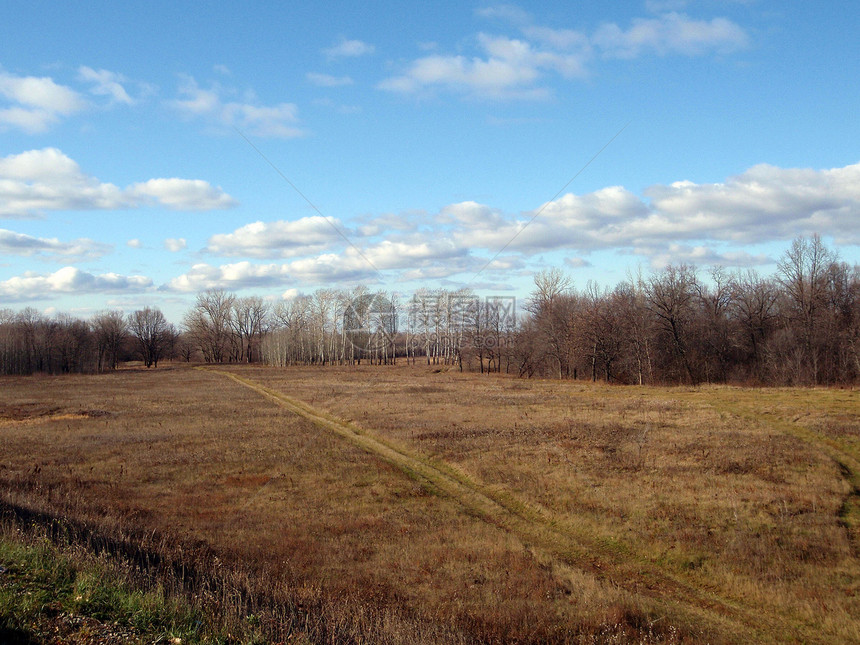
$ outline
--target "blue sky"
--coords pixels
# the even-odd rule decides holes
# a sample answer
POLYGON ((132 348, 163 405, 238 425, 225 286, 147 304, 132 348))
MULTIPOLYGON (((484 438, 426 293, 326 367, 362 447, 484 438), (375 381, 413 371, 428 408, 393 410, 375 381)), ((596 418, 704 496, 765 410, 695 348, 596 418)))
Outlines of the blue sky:
POLYGON ((816 232, 851 265, 860 261, 860 57, 856 40, 860 7, 852 3, 661 0, 607 3, 310 3, 141 3, 43 3, 6 1, 0 26, 0 308, 32 307, 86 317, 101 309, 159 305, 177 324, 200 290, 215 287, 275 299, 330 286, 348 288, 356 284, 408 294, 420 287, 472 288, 481 293, 527 297, 536 270, 562 266, 581 288, 591 279, 610 287, 641 267, 646 272, 676 261, 769 272, 794 237, 816 232))

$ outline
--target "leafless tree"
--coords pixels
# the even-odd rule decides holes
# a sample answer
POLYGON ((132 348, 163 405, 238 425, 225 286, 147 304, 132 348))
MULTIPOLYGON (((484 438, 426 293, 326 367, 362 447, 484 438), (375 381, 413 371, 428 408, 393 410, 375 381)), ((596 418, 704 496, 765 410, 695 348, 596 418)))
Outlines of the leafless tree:
POLYGON ((648 309, 645 292, 645 282, 640 274, 619 285, 614 292, 614 302, 620 318, 622 341, 626 348, 623 360, 629 364, 631 373, 635 375, 635 382, 642 386, 646 380, 653 383, 654 373, 652 357, 652 317, 648 309))
POLYGON ((571 292, 571 279, 559 269, 550 269, 537 274, 534 279, 536 289, 526 307, 534 318, 538 332, 542 337, 546 349, 545 353, 555 361, 559 378, 567 377, 570 373, 570 367, 573 344, 573 321, 575 308, 575 298, 571 292))
POLYGON ((233 343, 232 313, 235 296, 221 289, 211 289, 197 295, 196 305, 187 313, 184 319, 184 327, 188 335, 192 338, 199 348, 206 362, 220 363, 229 360, 233 343))
POLYGON ((255 296, 240 298, 234 298, 232 304, 232 312, 231 321, 241 349, 240 359, 250 363, 260 359, 260 343, 268 328, 268 318, 270 310, 270 305, 260 297, 255 296))
POLYGON ((826 308, 827 274, 829 266, 836 261, 835 257, 824 245, 820 237, 816 234, 809 238, 801 237, 797 238, 779 261, 777 278, 786 293, 786 306, 783 312, 799 346, 801 361, 806 368, 803 374, 797 374, 799 381, 817 383, 821 381, 821 342, 825 337, 819 332, 823 331, 819 326, 823 312, 826 308))
POLYGON ((742 355, 741 363, 746 365, 752 376, 759 380, 765 378, 762 352, 765 342, 773 333, 777 320, 779 292, 773 281, 759 276, 753 269, 734 275, 731 281, 731 317, 738 322, 739 334, 734 338, 742 355))
POLYGON ((98 352, 98 372, 107 369, 113 370, 117 368, 121 348, 128 335, 128 324, 122 311, 113 310, 99 313, 92 320, 92 325, 95 332, 98 352))
POLYGON ((176 332, 172 325, 168 323, 159 308, 144 307, 146 308, 132 312, 127 319, 130 331, 137 340, 138 350, 146 367, 157 367, 159 360, 171 351, 176 336, 176 332))
POLYGON ((661 272, 651 277, 646 286, 646 297, 649 309, 655 317, 658 329, 669 341, 672 351, 680 361, 687 379, 694 384, 698 379, 693 369, 689 348, 690 334, 690 327, 694 311, 693 306, 698 287, 694 268, 688 265, 669 265, 661 272))

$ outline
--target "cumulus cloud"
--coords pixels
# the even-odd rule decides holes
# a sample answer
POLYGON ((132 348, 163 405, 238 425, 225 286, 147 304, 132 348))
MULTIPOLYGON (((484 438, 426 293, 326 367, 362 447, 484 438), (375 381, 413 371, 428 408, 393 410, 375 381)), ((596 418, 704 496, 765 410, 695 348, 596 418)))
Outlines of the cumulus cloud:
POLYGON ((237 203, 219 187, 213 187, 205 181, 173 178, 148 180, 123 189, 111 183, 106 183, 84 173, 76 162, 56 148, 44 148, 0 158, 0 217, 40 217, 45 211, 60 210, 108 210, 134 208, 144 205, 155 204, 178 210, 203 210, 228 208, 237 203))
POLYGON ((133 185, 125 191, 139 204, 150 202, 175 210, 195 211, 226 209, 235 206, 237 202, 219 187, 214 187, 204 180, 194 180, 175 178, 157 178, 133 185))
POLYGON ((127 240, 126 245, 130 248, 138 249, 143 248, 143 244, 140 239, 135 238, 127 240))
POLYGON ((92 84, 90 91, 96 95, 109 97, 113 103, 122 103, 127 105, 131 105, 135 102, 129 95, 122 84, 127 80, 120 74, 102 69, 96 70, 86 66, 81 66, 78 70, 78 75, 81 80, 92 84))
POLYGON ((785 169, 766 164, 760 164, 722 183, 698 184, 687 181, 649 187, 644 193, 650 198, 653 210, 652 216, 639 224, 641 235, 673 233, 676 237, 693 238, 700 236, 739 242, 757 242, 819 232, 834 235, 839 242, 856 243, 860 240, 860 163, 839 168, 819 170, 807 169, 785 169))
POLYGON ((339 221, 334 219, 329 220, 321 216, 311 216, 292 221, 278 221, 266 223, 260 221, 245 225, 228 234, 217 234, 210 237, 206 249, 210 253, 226 256, 239 256, 261 258, 286 258, 318 252, 344 240, 336 230, 342 231, 348 237, 354 237, 357 233, 345 229, 339 221))
POLYGON ((466 248, 460 248, 450 240, 420 241, 396 241, 384 240, 359 250, 350 246, 339 253, 326 253, 297 259, 284 263, 255 264, 245 261, 216 266, 205 263, 196 264, 186 273, 173 279, 160 288, 167 291, 192 292, 213 288, 238 289, 253 287, 275 287, 298 283, 311 284, 362 282, 373 282, 381 277, 377 270, 415 270, 435 271, 446 277, 475 266, 466 248))
POLYGON ((244 261, 236 263, 218 266, 202 263, 193 265, 188 272, 173 279, 159 288, 164 291, 170 291, 191 293, 214 288, 240 289, 247 287, 273 287, 287 284, 293 279, 289 264, 271 264, 257 265, 244 261))
POLYGON ((488 99, 531 99, 548 97, 550 92, 545 81, 551 73, 568 79, 587 77, 597 52, 606 58, 631 58, 650 53, 661 55, 678 54, 690 56, 712 53, 725 54, 744 48, 749 44, 749 37, 742 27, 728 19, 696 20, 681 13, 671 12, 655 17, 637 19, 626 29, 615 23, 603 23, 591 35, 580 30, 535 24, 531 15, 512 5, 497 5, 478 10, 478 17, 497 20, 510 24, 521 33, 522 38, 479 33, 475 40, 478 54, 473 56, 436 54, 419 58, 407 64, 400 74, 386 78, 376 86, 380 89, 407 94, 445 90, 488 99))
POLYGON ((353 79, 348 76, 342 76, 338 77, 327 74, 310 72, 305 75, 308 81, 315 85, 322 87, 335 87, 351 85, 354 83, 353 79))
POLYGON ((16 276, 4 281, 0 281, 0 296, 11 301, 43 299, 60 294, 99 294, 142 292, 153 286, 151 279, 140 275, 127 276, 111 273, 95 275, 76 268, 66 266, 51 274, 41 274, 33 272, 26 272, 20 276, 16 276))
POLYGON ((337 44, 324 50, 323 53, 330 58, 358 57, 371 54, 375 51, 375 46, 359 40, 351 40, 343 39, 337 44))
POLYGON ((179 89, 180 98, 167 103, 189 118, 201 118, 212 124, 224 127, 235 127, 256 136, 279 138, 293 138, 302 136, 306 133, 298 125, 298 107, 292 103, 282 103, 275 105, 261 105, 253 101, 242 102, 225 100, 224 95, 233 93, 214 83, 209 89, 202 88, 192 76, 183 76, 179 89))
POLYGON ((41 256, 49 259, 68 263, 97 259, 104 256, 113 248, 109 245, 96 242, 86 238, 80 238, 67 242, 62 242, 56 238, 39 238, 0 228, 0 254, 27 256, 41 256))
POLYGON ((166 249, 172 252, 178 252, 187 248, 187 241, 183 238, 167 238, 164 243, 166 249))
POLYGON ((307 217, 294 221, 258 222, 210 238, 206 251, 239 258, 289 259, 282 262, 257 263, 244 259, 228 264, 198 264, 160 288, 167 291, 194 292, 209 288, 294 288, 301 285, 379 281, 383 274, 387 280, 445 280, 480 270, 506 274, 524 269, 548 253, 561 253, 568 268, 589 267, 588 252, 607 250, 641 256, 656 268, 671 262, 746 267, 772 263, 772 258, 744 250, 739 244, 782 241, 813 232, 836 237, 838 243, 860 243, 860 164, 832 169, 785 169, 762 164, 719 183, 677 182, 652 186, 639 195, 617 185, 579 195, 571 193, 516 215, 471 200, 445 206, 438 213, 399 217, 384 215, 343 231, 360 245, 360 250, 348 244, 320 217, 307 217), (403 219, 409 224, 395 229, 380 223, 403 219), (506 254, 493 258, 503 248, 506 254))
POLYGON ((4 126, 18 128, 28 133, 40 133, 46 131, 63 117, 82 111, 87 107, 87 103, 78 92, 66 86, 58 84, 48 77, 18 76, 0 70, 0 95, 5 101, 6 105, 0 104, 0 130, 4 126))
POLYGON ((470 202, 448 206, 439 213, 440 222, 457 222, 448 235, 459 245, 469 245, 493 251, 504 247, 528 255, 544 251, 569 249, 584 252, 601 249, 626 249, 654 258, 659 263, 672 256, 693 262, 745 266, 763 263, 767 258, 732 252, 717 254, 706 245, 683 245, 682 241, 720 243, 764 243, 817 232, 835 238, 838 244, 860 244, 860 163, 840 168, 819 170, 805 169, 784 169, 768 165, 759 165, 722 183, 697 183, 686 181, 649 187, 642 198, 621 187, 609 187, 584 195, 567 194, 519 217, 506 216, 486 206, 470 202))

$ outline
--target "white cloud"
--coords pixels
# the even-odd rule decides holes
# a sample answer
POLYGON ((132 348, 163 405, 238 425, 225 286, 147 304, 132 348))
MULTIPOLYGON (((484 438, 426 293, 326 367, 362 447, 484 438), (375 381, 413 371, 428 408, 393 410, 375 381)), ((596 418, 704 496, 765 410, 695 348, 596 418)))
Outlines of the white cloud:
POLYGON ((133 197, 139 205, 148 201, 176 210, 196 211, 226 209, 234 206, 238 203, 219 187, 214 187, 204 180, 194 180, 175 178, 157 178, 133 185, 127 189, 126 193, 133 197))
POLYGON ((346 262, 357 263, 370 261, 379 270, 401 269, 419 266, 424 266, 438 262, 448 262, 468 255, 468 249, 457 244, 452 240, 439 236, 431 241, 424 241, 421 236, 416 235, 414 239, 403 241, 384 240, 367 248, 363 249, 360 256, 354 247, 347 249, 343 256, 346 262))
POLYGON ((193 293, 212 288, 240 289, 246 287, 262 287, 282 285, 289 281, 289 274, 287 265, 270 264, 266 265, 253 265, 247 261, 237 263, 217 266, 201 263, 193 265, 188 272, 172 280, 159 288, 164 291, 189 292, 193 293))
POLYGON ((59 294, 124 293, 145 291, 152 286, 152 280, 143 276, 125 276, 113 273, 95 275, 73 267, 64 267, 51 274, 40 274, 33 272, 26 272, 21 276, 17 276, 0 282, 0 295, 12 301, 42 299, 59 294))
POLYGON ((610 250, 644 257, 657 269, 672 261, 743 268, 772 262, 772 258, 743 250, 737 243, 768 243, 815 232, 837 239, 837 243, 860 243, 860 164, 830 170, 786 169, 761 164, 721 183, 678 182, 652 186, 640 196, 618 185, 580 195, 568 194, 516 216, 472 200, 449 205, 434 215, 406 213, 404 217, 384 215, 343 231, 362 245, 359 250, 343 241, 322 217, 307 217, 291 222, 256 222, 210 239, 206 251, 239 258, 290 258, 287 262, 256 263, 246 260, 220 265, 201 263, 161 287, 164 291, 193 292, 209 288, 241 289, 259 287, 293 290, 304 285, 379 281, 382 273, 387 280, 444 280, 479 270, 503 248, 505 253, 487 265, 487 272, 510 272, 524 269, 529 258, 543 262, 545 253, 560 252, 569 268, 589 267, 588 252, 610 250), (385 221, 406 220, 400 228, 387 227, 385 221))
POLYGON ((281 294, 281 299, 286 300, 292 300, 296 298, 301 294, 299 290, 295 288, 290 288, 286 290, 281 294))
POLYGON ((448 206, 439 213, 441 223, 457 223, 448 235, 458 246, 483 248, 492 253, 504 247, 528 255, 544 251, 565 250, 627 249, 656 258, 658 263, 673 254, 694 262, 746 266, 763 262, 766 258, 730 251, 717 254, 709 249, 707 243, 765 243, 817 232, 834 238, 840 244, 860 244, 860 163, 840 168, 820 170, 802 169, 783 169, 761 164, 723 183, 698 184, 687 181, 651 186, 642 198, 621 187, 609 187, 584 195, 567 194, 517 218, 506 217, 489 207, 470 202, 448 206), (683 240, 705 244, 681 246, 683 240))
POLYGON ((372 54, 375 50, 374 46, 359 40, 351 40, 343 39, 338 44, 324 50, 324 53, 330 58, 357 57, 372 54))
POLYGON ((351 85, 354 83, 353 79, 348 76, 342 76, 338 77, 327 74, 310 72, 305 75, 308 81, 315 85, 322 87, 335 87, 351 85))
POLYGON ((416 94, 437 90, 446 90, 481 98, 498 99, 533 99, 551 96, 547 83, 549 74, 554 73, 568 79, 587 77, 596 50, 608 58, 633 58, 647 53, 694 55, 712 53, 725 54, 744 48, 750 41, 745 29, 728 19, 694 20, 681 13, 667 13, 657 17, 636 19, 627 30, 614 23, 604 23, 590 35, 583 31, 534 24, 531 15, 512 5, 498 5, 476 11, 479 17, 502 20, 519 30, 524 38, 478 34, 475 40, 479 54, 475 56, 436 54, 419 58, 406 65, 402 73, 385 79, 376 85, 380 89, 407 94, 416 94))
POLYGON ((670 243, 663 247, 634 248, 634 253, 649 257, 652 268, 660 270, 670 264, 684 263, 699 266, 751 267, 769 264, 775 261, 764 254, 752 255, 744 251, 727 251, 720 253, 705 245, 697 245, 693 246, 674 243, 670 243))
POLYGON ((523 29, 523 33, 529 38, 542 43, 545 45, 558 50, 577 50, 581 52, 581 56, 583 60, 589 57, 591 52, 591 45, 588 36, 582 32, 570 29, 560 29, 538 26, 529 26, 523 29))
POLYGON ((228 103, 223 106, 222 117, 225 123, 233 124, 252 134, 262 137, 291 138, 303 136, 305 132, 294 125, 298 120, 298 109, 295 104, 283 103, 272 106, 258 106, 249 104, 233 103, 228 103))
POLYGON ((402 242, 385 240, 359 251, 350 246, 340 253, 328 253, 296 259, 286 263, 253 264, 247 261, 215 266, 204 263, 194 265, 191 270, 161 286, 162 291, 195 292, 211 288, 239 289, 254 287, 277 287, 296 283, 309 284, 321 284, 377 281, 381 277, 376 270, 416 270, 423 267, 428 271, 435 271, 441 276, 452 275, 474 265, 465 249, 459 248, 450 240, 402 242))
POLYGON ((448 221, 455 222, 467 229, 497 227, 503 223, 501 212, 488 206, 472 201, 450 204, 440 211, 439 219, 444 222, 448 221))
POLYGON ((235 201, 220 188, 215 188, 203 180, 169 179, 154 179, 122 189, 112 183, 105 183, 84 173, 76 162, 55 148, 45 148, 0 158, 0 217, 38 217, 50 210, 109 210, 133 208, 146 204, 155 203, 175 210, 203 210, 227 208, 236 205, 235 201))
MULTIPOLYGON (((626 223, 648 214, 647 205, 638 197, 622 187, 615 186, 606 188, 584 195, 568 194, 516 219, 490 218, 483 222, 475 217, 467 228, 455 229, 451 237, 460 245, 477 245, 493 252, 505 247, 509 250, 528 254, 566 248, 589 249, 606 245, 604 237, 611 236, 613 231, 626 223)), ((480 205, 472 204, 469 209, 477 213, 480 205)))
POLYGON ((95 70, 86 66, 81 66, 78 70, 78 75, 81 80, 94 84, 90 91, 96 95, 110 97, 113 103, 122 103, 131 105, 135 102, 128 94, 122 84, 126 79, 120 74, 103 69, 95 70))
POLYGON ((654 215, 640 225, 641 233, 670 234, 688 239, 704 236, 714 239, 742 242, 757 242, 773 239, 786 239, 797 235, 818 232, 834 236, 841 242, 860 243, 860 163, 839 168, 821 170, 805 169, 784 169, 762 163, 722 183, 701 184, 685 181, 651 187, 644 193, 651 199, 654 215))
POLYGON ((183 238, 167 238, 164 243, 166 249, 172 252, 178 252, 187 248, 187 241, 183 238))
POLYGON ((193 77, 184 76, 178 92, 184 98, 168 101, 169 105, 189 117, 202 118, 222 127, 235 127, 255 136, 281 138, 291 138, 303 136, 306 132, 298 126, 298 107, 292 103, 283 103, 269 106, 248 102, 225 101, 222 95, 230 92, 215 84, 209 89, 202 89, 193 77))
POLYGON ((661 55, 676 53, 691 56, 711 52, 728 53, 747 47, 750 38, 739 25, 725 18, 715 18, 709 21, 691 19, 685 15, 672 12, 656 18, 635 19, 631 27, 625 31, 614 23, 603 24, 593 36, 593 43, 608 56, 618 58, 634 58, 644 53, 653 52, 661 55))
POLYGON ((39 133, 44 132, 59 121, 61 117, 70 115, 85 109, 88 105, 78 92, 66 86, 57 84, 50 77, 17 76, 0 70, 0 95, 10 103, 5 106, 0 105, 0 129, 5 125, 19 128, 28 133, 39 133))
POLYGON ((216 112, 220 109, 221 102, 217 85, 209 90, 202 89, 192 77, 182 76, 183 81, 179 88, 179 92, 184 98, 171 101, 170 105, 183 112, 190 115, 203 115, 216 112))
POLYGON ((590 262, 581 257, 566 257, 564 261, 566 265, 572 268, 580 268, 591 267, 592 265, 590 262))
POLYGON ((538 49, 528 41, 479 34, 477 39, 479 47, 486 57, 476 57, 433 55, 420 58, 413 62, 403 74, 383 80, 377 87, 381 89, 404 93, 413 93, 434 88, 447 89, 486 98, 542 98, 548 95, 548 91, 537 84, 546 71, 554 71, 566 77, 581 76, 585 74, 584 59, 580 53, 562 53, 538 49))
POLYGON ((475 13, 482 18, 502 20, 517 25, 531 23, 531 16, 527 12, 513 4, 501 4, 478 9, 475 13))
POLYGON ((217 234, 210 237, 206 250, 216 255, 253 257, 258 258, 285 258, 319 252, 343 240, 334 227, 349 238, 355 237, 357 233, 345 229, 341 222, 335 219, 329 220, 321 216, 311 216, 292 221, 280 221, 265 223, 260 221, 245 225, 228 234, 217 234))
POLYGON ((129 239, 125 244, 130 248, 138 249, 143 248, 143 244, 141 240, 136 238, 132 238, 134 239, 129 239))
POLYGON ((38 238, 4 229, 0 229, 0 254, 28 256, 43 256, 53 260, 65 262, 77 262, 101 258, 112 249, 111 245, 96 242, 86 238, 81 238, 66 242, 62 242, 55 238, 38 238))

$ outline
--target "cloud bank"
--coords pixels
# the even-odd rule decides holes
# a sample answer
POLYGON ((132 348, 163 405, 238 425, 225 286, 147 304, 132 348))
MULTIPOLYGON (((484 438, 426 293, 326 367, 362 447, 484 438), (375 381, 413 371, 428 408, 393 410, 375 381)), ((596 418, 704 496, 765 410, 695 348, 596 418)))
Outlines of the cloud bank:
POLYGON ((159 206, 175 210, 198 211, 231 208, 238 203, 219 187, 214 187, 202 180, 174 178, 160 178, 134 184, 124 189, 110 183, 106 183, 84 173, 76 162, 56 148, 44 148, 0 158, 0 218, 24 218, 41 217, 48 211, 73 210, 113 210, 137 208, 143 206, 159 206))
POLYGON ((256 264, 247 260, 221 265, 200 263, 160 288, 170 291, 193 292, 208 288, 275 287, 361 281, 371 283, 386 280, 471 279, 479 269, 498 280, 543 259, 548 253, 561 253, 572 270, 589 266, 588 253, 613 251, 646 259, 655 269, 672 262, 745 267, 771 263, 773 258, 737 249, 738 245, 786 241, 800 234, 819 233, 834 237, 839 244, 860 244, 860 163, 831 170, 787 169, 761 164, 719 183, 676 182, 651 186, 640 196, 618 185, 580 195, 569 193, 526 212, 513 214, 473 201, 454 203, 423 217, 396 217, 386 213, 352 229, 336 222, 361 252, 346 244, 322 217, 306 217, 293 221, 257 222, 211 237, 205 251, 217 256, 263 259, 292 258, 289 262, 256 264))

